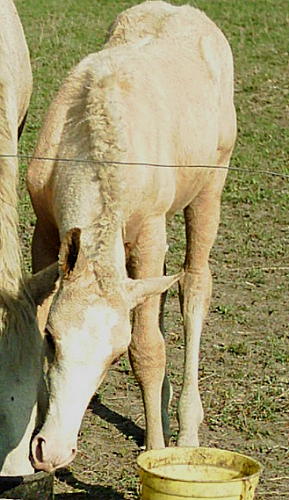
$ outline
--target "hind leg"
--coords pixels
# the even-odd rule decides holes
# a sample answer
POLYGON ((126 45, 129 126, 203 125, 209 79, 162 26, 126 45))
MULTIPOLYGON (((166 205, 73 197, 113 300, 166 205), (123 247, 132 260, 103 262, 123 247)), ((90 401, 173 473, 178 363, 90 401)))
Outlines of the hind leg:
MULTIPOLYGON (((171 435, 169 421, 169 408, 170 404, 173 394, 173 390, 166 371, 165 370, 165 374, 162 386, 161 413, 162 411, 162 421, 164 438, 166 446, 168 447, 171 435)), ((159 320, 160 330, 162 334, 164 339, 165 339, 164 313, 166 299, 167 295, 167 291, 161 295, 160 313, 159 320)), ((164 264, 164 275, 166 275, 166 264, 164 264)))

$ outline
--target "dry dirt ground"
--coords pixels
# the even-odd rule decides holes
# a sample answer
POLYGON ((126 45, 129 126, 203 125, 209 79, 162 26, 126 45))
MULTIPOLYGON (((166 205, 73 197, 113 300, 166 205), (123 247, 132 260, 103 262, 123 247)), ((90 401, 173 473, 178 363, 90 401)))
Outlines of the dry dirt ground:
MULTIPOLYGON (((200 430, 201 444, 241 452, 258 459, 264 468, 255 500, 289 499, 288 474, 288 392, 286 334, 288 339, 288 311, 285 291, 288 278, 288 267, 265 264, 262 259, 241 259, 237 249, 228 247, 228 241, 235 231, 236 217, 225 203, 220 231, 211 259, 211 265, 214 277, 214 291, 211 309, 203 333, 200 360, 200 388, 205 411, 205 419, 200 430)), ((139 389, 132 375, 128 361, 125 356, 111 370, 98 395, 94 397, 85 415, 79 439, 79 452, 72 466, 56 474, 56 499, 138 499, 138 481, 136 458, 143 444, 144 428, 143 410, 139 389)), ((182 329, 176 289, 169 294, 166 318, 168 368, 174 390, 171 415, 173 435, 172 444, 177 433, 176 406, 182 378, 183 350, 182 329)), ((184 241, 179 237, 181 217, 177 217, 170 225, 170 242, 173 254, 169 259, 169 267, 176 269, 184 241)))

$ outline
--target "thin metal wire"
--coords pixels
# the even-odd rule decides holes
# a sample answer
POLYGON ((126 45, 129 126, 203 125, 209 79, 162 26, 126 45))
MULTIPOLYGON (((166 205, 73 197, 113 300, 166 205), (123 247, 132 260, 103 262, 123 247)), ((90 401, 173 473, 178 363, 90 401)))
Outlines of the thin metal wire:
MULTIPOLYGON (((143 166, 159 168, 195 168, 218 169, 222 169, 230 171, 237 172, 260 174, 280 177, 285 178, 289 178, 289 174, 276 172, 276 171, 261 170, 257 169, 257 170, 221 165, 188 165, 162 164, 146 162, 124 162, 120 161, 98 160, 92 159, 70 158, 64 158, 42 157, 19 153, 18 155, 6 154, 0 154, 0 158, 15 158, 28 160, 45 161, 53 161, 71 163, 84 163, 103 164, 125 166, 143 166)), ((1 195, 0 200, 15 209, 13 205, 5 200, 1 195)))
POLYGON ((198 164, 194 165, 172 164, 162 164, 146 162, 124 162, 120 161, 98 160, 92 159, 70 158, 64 158, 42 157, 34 156, 21 153, 17 155, 8 155, 0 154, 0 158, 16 158, 29 160, 44 161, 52 161, 72 163, 86 163, 115 165, 126 166, 142 166, 162 168, 195 168, 218 169, 224 169, 230 171, 249 173, 259 174, 282 177, 283 178, 289 178, 289 174, 274 171, 255 169, 257 170, 229 166, 217 165, 206 165, 198 164))
MULTIPOLYGON (((63 158, 41 157, 34 156, 20 153, 16 155, 10 155, 0 154, 0 158, 15 158, 28 160, 45 161, 51 161, 81 163, 107 164, 111 165, 113 164, 123 166, 138 166, 138 165, 150 167, 165 168, 196 168, 219 169, 225 169, 229 171, 250 173, 276 176, 284 178, 289 178, 289 174, 284 174, 274 171, 246 169, 244 168, 235 167, 219 165, 179 165, 163 164, 144 162, 127 162, 115 161, 101 160, 74 158, 63 158)), ((9 205, 17 211, 17 208, 0 196, 0 200, 9 205)), ((288 267, 273 267, 267 269, 282 270, 288 270, 288 267)), ((237 269, 229 268, 228 271, 236 271, 237 269)), ((250 268, 242 268, 240 270, 245 270, 250 268)))

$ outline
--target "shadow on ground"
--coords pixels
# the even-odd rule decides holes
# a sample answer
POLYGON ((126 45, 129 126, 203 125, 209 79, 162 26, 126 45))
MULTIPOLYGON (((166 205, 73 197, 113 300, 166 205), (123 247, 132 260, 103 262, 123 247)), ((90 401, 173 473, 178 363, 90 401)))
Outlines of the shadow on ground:
MULTIPOLYGON (((91 484, 75 477, 74 476, 70 469, 62 469, 56 472, 56 476, 62 483, 67 485, 67 490, 78 490, 78 492, 66 491, 68 492, 55 493, 55 500, 67 500, 71 499, 76 500, 92 499, 97 500, 124 500, 125 498, 122 493, 116 491, 113 487, 94 484, 91 484)), ((101 419, 108 423, 113 425, 116 429, 126 437, 135 442, 138 447, 142 446, 144 442, 144 433, 143 429, 134 423, 130 418, 122 416, 122 415, 102 404, 97 394, 92 399, 89 405, 90 410, 101 419)))
POLYGON ((81 489, 85 491, 78 493, 63 493, 55 494, 55 500, 67 500, 71 499, 76 500, 82 500, 86 499, 95 500, 124 500, 125 497, 119 493, 111 487, 106 487, 99 485, 94 485, 88 484, 77 479, 73 475, 70 471, 64 469, 56 474, 59 480, 64 482, 73 488, 81 489))
POLYGON ((115 426, 122 434, 128 438, 132 438, 139 447, 144 445, 144 430, 137 425, 131 420, 110 409, 106 406, 101 403, 97 394, 92 399, 90 403, 89 407, 93 412, 95 414, 107 422, 115 426))

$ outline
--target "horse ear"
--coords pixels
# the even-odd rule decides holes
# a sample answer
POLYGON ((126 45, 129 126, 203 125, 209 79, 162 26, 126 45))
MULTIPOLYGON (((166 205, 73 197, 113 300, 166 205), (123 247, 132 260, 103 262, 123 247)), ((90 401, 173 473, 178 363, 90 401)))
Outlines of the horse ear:
POLYGON ((85 262, 85 258, 81 250, 81 244, 80 240, 81 234, 81 228, 73 228, 67 232, 61 244, 59 255, 59 268, 65 278, 69 278, 74 272, 74 275, 76 271, 80 272, 84 268, 85 262))
POLYGON ((183 272, 172 276, 164 276, 156 278, 136 279, 128 279, 126 282, 126 291, 127 291, 130 309, 132 309, 136 306, 144 302, 147 298, 163 293, 183 276, 183 272))
POLYGON ((34 301, 35 305, 41 305, 45 299, 49 297, 55 290, 57 281, 59 277, 58 263, 56 262, 51 265, 40 271, 32 276, 26 280, 26 285, 34 301))

